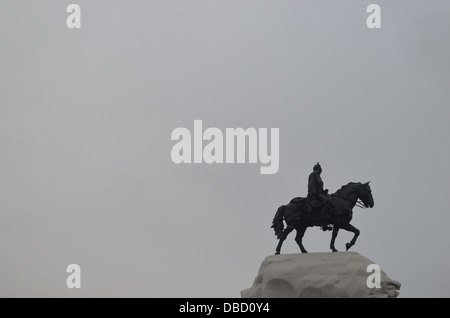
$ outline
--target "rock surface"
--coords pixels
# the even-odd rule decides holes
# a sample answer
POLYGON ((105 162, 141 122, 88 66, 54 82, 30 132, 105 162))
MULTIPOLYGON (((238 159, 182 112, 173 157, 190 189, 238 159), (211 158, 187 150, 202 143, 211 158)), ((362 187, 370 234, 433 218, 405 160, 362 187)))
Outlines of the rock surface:
POLYGON ((380 276, 381 280, 380 288, 371 288, 367 287, 367 281, 373 271, 366 272, 369 264, 377 264, 355 252, 338 252, 336 253, 315 253, 274 255, 266 257, 262 263, 253 284, 250 288, 241 291, 241 297, 246 298, 296 298, 319 297, 350 297, 365 298, 369 297, 384 298, 397 297, 399 293, 400 283, 391 279, 381 270, 380 276))

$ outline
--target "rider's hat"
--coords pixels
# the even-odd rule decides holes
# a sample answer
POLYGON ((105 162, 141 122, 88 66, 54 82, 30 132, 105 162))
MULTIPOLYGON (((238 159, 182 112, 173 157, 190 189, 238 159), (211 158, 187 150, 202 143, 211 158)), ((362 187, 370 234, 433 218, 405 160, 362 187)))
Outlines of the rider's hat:
POLYGON ((321 167, 319 163, 318 161, 316 165, 314 165, 313 170, 320 170, 321 168, 321 167))

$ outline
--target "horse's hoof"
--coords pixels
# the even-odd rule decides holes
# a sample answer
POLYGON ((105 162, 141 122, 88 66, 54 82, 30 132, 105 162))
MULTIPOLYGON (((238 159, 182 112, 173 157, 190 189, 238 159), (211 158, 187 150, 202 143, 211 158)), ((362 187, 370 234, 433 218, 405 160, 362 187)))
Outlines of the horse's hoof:
POLYGON ((351 247, 352 246, 354 245, 350 243, 346 243, 346 250, 348 251, 351 247))
POLYGON ((332 252, 338 252, 338 250, 336 249, 332 249, 332 252))
POLYGON ((275 254, 275 255, 279 255, 280 253, 278 250, 275 254))

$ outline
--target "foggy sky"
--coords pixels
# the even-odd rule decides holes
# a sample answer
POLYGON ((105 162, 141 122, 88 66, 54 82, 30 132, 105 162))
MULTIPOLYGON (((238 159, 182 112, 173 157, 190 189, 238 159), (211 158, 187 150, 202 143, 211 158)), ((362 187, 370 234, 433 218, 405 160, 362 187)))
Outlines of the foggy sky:
MULTIPOLYGON (((74 31, 66 27, 68 1, 0 1, 0 297, 240 297, 240 290, 250 287, 263 259, 274 253, 277 242, 270 225, 277 208, 297 196, 307 196, 307 177, 316 161, 322 163, 324 186, 334 192, 349 182, 370 182, 376 206, 365 211, 355 207, 352 224, 362 231, 353 250, 376 262, 391 278, 402 282, 400 297, 450 297, 450 275, 448 190, 450 184, 449 111, 450 89, 450 3, 446 1, 377 1, 382 11, 382 29, 369 30, 365 24, 368 1, 277 1, 273 0, 229 1, 77 1, 82 11, 82 28, 74 31), (278 174, 260 175, 259 164, 174 164, 171 159, 171 132, 178 127, 192 128, 195 119, 202 119, 204 128, 280 128, 280 160, 278 174), (70 291, 66 286, 66 266, 74 262, 82 267, 82 289, 70 291)), ((309 252, 327 252, 331 233, 309 228, 302 242, 309 252)), ((292 233, 284 243, 282 253, 299 253, 292 233)), ((341 230, 335 244, 341 251, 352 234, 341 230)))

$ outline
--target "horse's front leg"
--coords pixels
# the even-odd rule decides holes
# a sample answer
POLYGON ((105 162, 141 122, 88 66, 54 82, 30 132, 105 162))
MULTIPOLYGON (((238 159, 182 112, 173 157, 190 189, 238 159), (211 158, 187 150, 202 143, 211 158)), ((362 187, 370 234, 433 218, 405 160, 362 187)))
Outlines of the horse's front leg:
POLYGON ((360 231, 352 225, 350 224, 348 224, 344 226, 341 226, 341 228, 354 233, 354 237, 352 239, 349 243, 346 243, 346 250, 349 250, 355 243, 360 233, 360 231))
POLYGON ((336 224, 335 224, 333 228, 331 241, 330 243, 330 247, 333 252, 338 252, 338 251, 335 247, 335 240, 338 234, 339 228, 336 224))

